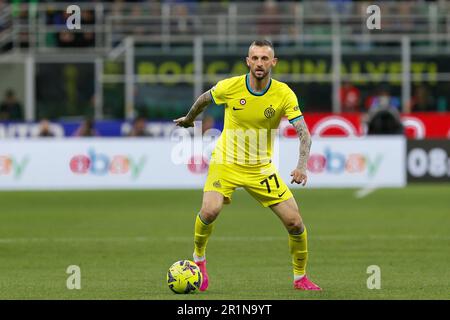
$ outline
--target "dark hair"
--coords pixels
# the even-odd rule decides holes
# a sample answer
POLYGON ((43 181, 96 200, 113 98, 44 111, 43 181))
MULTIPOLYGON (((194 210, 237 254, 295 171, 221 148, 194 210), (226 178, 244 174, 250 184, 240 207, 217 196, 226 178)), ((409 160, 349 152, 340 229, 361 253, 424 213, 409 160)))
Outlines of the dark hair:
POLYGON ((274 47, 272 43, 268 40, 256 40, 251 43, 250 47, 255 46, 264 47, 262 46, 267 46, 271 48, 274 52, 274 47))
POLYGON ((95 125, 95 122, 93 118, 89 116, 84 119, 84 123, 87 128, 89 129, 93 129, 95 125))
POLYGON ((141 114, 137 116, 133 119, 132 123, 135 124, 140 121, 145 121, 146 123, 147 119, 147 117, 145 117, 145 116, 141 114))

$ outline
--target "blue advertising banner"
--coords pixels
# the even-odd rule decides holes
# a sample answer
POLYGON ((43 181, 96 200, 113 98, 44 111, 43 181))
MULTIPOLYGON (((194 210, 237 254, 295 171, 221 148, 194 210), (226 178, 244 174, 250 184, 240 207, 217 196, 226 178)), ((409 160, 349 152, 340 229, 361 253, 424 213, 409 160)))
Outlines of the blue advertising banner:
MULTIPOLYGON (((41 123, 9 122, 0 122, 0 138, 21 138, 45 136, 56 137, 68 137, 77 136, 77 131, 82 125, 84 121, 58 121, 56 122, 49 122, 48 125, 47 135, 42 134, 45 124, 41 123)), ((96 121, 93 126, 95 132, 94 136, 105 137, 113 137, 128 136, 131 130, 132 126, 131 122, 112 120, 105 120, 101 121, 96 121)), ((158 136, 163 135, 161 128, 163 123, 147 123, 148 136, 158 136)))
MULTIPOLYGON (((78 131, 84 123, 79 120, 76 121, 34 122, 0 122, 0 139, 11 138, 55 137, 61 138, 64 137, 72 137, 79 136, 78 131)), ((104 120, 93 123, 93 132, 92 136, 99 137, 121 137, 134 136, 157 137, 169 137, 176 127, 172 121, 148 122, 142 124, 141 134, 131 134, 133 126, 131 121, 104 120)), ((211 128, 221 130, 223 125, 222 122, 217 121, 209 127, 211 128)))

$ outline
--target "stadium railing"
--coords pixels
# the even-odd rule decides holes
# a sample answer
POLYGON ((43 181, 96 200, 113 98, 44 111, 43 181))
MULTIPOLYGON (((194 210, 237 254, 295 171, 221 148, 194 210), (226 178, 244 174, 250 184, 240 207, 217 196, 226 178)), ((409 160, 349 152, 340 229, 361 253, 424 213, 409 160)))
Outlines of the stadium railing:
MULTIPOLYGON (((198 35, 216 37, 216 45, 234 45, 240 36, 253 36, 272 37, 278 41, 288 38, 300 46, 304 36, 326 36, 331 34, 344 36, 365 35, 370 34, 365 23, 370 14, 366 12, 369 2, 345 2, 340 4, 327 1, 284 2, 279 3, 270 1, 263 3, 248 2, 210 3, 182 3, 174 4, 147 2, 122 4, 106 3, 80 3, 82 28, 79 33, 94 33, 95 40, 83 49, 87 51, 109 49, 129 36, 144 36, 153 43, 157 43, 164 47, 193 40, 198 35)), ((11 50, 61 51, 55 38, 60 32, 68 31, 65 22, 69 14, 65 12, 72 3, 41 3, 12 5, 1 8, 0 23, 0 47, 5 46, 10 40, 11 50)), ((409 34, 430 35, 429 41, 438 41, 432 37, 437 34, 444 34, 450 32, 450 5, 446 2, 399 1, 381 3, 383 34, 392 35, 409 34)))

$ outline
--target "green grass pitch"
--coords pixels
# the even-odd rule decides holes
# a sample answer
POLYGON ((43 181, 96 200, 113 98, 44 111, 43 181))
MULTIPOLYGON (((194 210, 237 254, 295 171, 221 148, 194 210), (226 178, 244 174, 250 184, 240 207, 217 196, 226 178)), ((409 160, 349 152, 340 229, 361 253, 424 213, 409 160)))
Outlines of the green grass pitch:
POLYGON ((225 207, 218 219, 207 250, 210 279, 210 287, 207 292, 188 295, 175 295, 166 286, 166 271, 173 262, 182 259, 191 259, 194 218, 201 203, 202 190, 142 191, 0 192, 0 299, 450 299, 450 185, 436 185, 415 185, 402 189, 379 189, 361 199, 355 198, 355 189, 299 189, 294 191, 309 233, 309 255, 308 274, 325 290, 321 292, 300 292, 292 289, 291 267, 286 233, 281 223, 269 209, 262 208, 244 190, 234 193, 233 203, 225 207), (78 265, 81 269, 81 290, 67 290, 66 285, 68 265, 78 265), (366 285, 369 265, 378 265, 381 269, 381 290, 369 290, 366 285))

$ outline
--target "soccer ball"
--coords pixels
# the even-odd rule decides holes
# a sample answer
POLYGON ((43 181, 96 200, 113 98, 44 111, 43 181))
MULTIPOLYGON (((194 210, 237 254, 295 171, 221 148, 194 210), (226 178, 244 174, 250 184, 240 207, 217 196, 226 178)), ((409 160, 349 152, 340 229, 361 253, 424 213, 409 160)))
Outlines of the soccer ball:
POLYGON ((187 260, 181 260, 174 263, 169 269, 167 273, 167 283, 170 289, 174 292, 178 294, 183 294, 191 293, 196 291, 200 288, 202 281, 202 275, 199 268, 193 261, 187 260))

